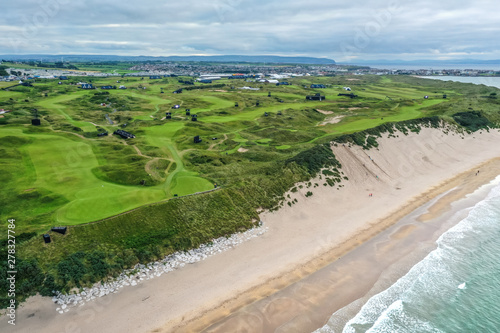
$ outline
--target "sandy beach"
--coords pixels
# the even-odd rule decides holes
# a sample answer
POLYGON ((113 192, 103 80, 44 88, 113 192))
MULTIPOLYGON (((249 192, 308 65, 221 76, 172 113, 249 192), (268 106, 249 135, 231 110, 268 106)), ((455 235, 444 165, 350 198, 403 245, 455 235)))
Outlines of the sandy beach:
MULTIPOLYGON (((341 145, 332 148, 342 165, 342 170, 348 179, 342 182, 342 187, 323 186, 323 179, 312 180, 318 187, 309 189, 305 188, 289 195, 299 203, 272 213, 264 212, 260 218, 269 229, 267 233, 228 251, 162 276, 122 290, 116 294, 104 297, 64 314, 58 314, 50 298, 32 297, 18 311, 18 318, 16 327, 8 326, 4 316, 0 324, 1 332, 193 332, 207 330, 212 332, 243 331, 247 332, 310 331, 322 326, 334 311, 364 296, 375 284, 381 273, 368 274, 359 267, 369 266, 371 257, 367 256, 361 261, 349 257, 350 252, 390 227, 423 205, 430 204, 419 217, 419 223, 424 225, 453 208, 450 204, 489 182, 500 174, 499 131, 469 134, 446 133, 437 129, 423 129, 420 134, 411 133, 407 136, 400 133, 396 137, 379 139, 379 147, 367 151, 357 146, 341 145), (294 289, 293 294, 303 295, 307 302, 298 301, 290 297, 278 297, 276 302, 267 302, 263 311, 243 312, 236 316, 229 317, 244 307, 253 305, 289 287, 336 261, 343 261, 344 268, 329 276, 327 284, 321 284, 321 276, 313 283, 294 289), (334 299, 318 318, 302 315, 306 310, 324 302, 321 298, 334 299), (323 289, 329 288, 328 296, 319 296, 314 284, 323 289), (304 195, 307 191, 313 191, 311 198, 304 195)), ((408 224, 389 235, 388 242, 378 248, 382 257, 388 257, 388 263, 399 259, 389 257, 396 252, 404 256, 437 229, 422 227, 422 236, 410 244, 403 241, 412 238, 418 228, 408 224), (404 240, 397 244, 390 240, 404 240)))

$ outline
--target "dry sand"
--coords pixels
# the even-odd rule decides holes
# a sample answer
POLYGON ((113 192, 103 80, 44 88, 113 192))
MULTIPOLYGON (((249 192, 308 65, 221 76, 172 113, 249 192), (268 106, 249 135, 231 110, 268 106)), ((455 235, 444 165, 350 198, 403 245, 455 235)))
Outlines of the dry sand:
MULTIPOLYGON (((114 295, 101 298, 62 315, 57 314, 50 298, 33 297, 19 309, 15 330, 8 326, 4 317, 0 325, 1 332, 168 332, 199 331, 244 306, 276 292, 314 272, 347 253, 397 221, 408 213, 437 195, 453 188, 455 182, 475 174, 477 168, 491 170, 494 164, 483 164, 500 155, 497 142, 500 138, 498 131, 482 134, 462 135, 451 132, 447 135, 437 129, 423 129, 420 134, 380 139, 379 149, 363 150, 356 146, 351 147, 340 145, 332 149, 343 166, 342 170, 349 179, 341 188, 324 186, 321 179, 313 180, 320 185, 316 188, 304 189, 290 196, 298 198, 298 203, 273 213, 262 213, 261 218, 269 229, 267 233, 234 249, 133 287, 127 288, 114 295), (304 195, 309 189, 315 194, 307 199, 304 195)), ((287 312, 292 304, 275 304, 267 311, 279 317, 287 312)), ((341 301, 347 304, 361 295, 350 295, 341 301)), ((258 318, 249 317, 248 321, 259 327, 258 318)), ((412 230, 403 230, 398 236, 402 238, 412 230)), ((477 183, 487 180, 478 178, 477 183)), ((447 207, 444 203, 441 210, 447 207)))
POLYGON ((345 116, 342 115, 338 116, 327 118, 322 122, 317 126, 323 126, 327 124, 335 124, 341 121, 344 117, 345 116))

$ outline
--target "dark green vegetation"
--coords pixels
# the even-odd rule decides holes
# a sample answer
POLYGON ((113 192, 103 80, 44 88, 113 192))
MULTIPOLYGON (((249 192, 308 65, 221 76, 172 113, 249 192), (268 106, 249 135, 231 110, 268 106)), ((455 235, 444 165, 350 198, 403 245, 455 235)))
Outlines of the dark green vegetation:
POLYGON ((453 119, 460 125, 464 127, 473 132, 478 130, 483 129, 494 126, 491 121, 479 112, 475 111, 470 111, 468 112, 460 112, 453 115, 453 119))
MULTIPOLYGON (((224 79, 211 85, 178 83, 192 78, 173 77, 154 80, 135 78, 91 78, 95 86, 127 86, 126 90, 82 90, 73 84, 90 78, 72 78, 60 85, 53 81, 37 80, 32 87, 16 87, 0 93, 0 107, 14 111, 0 118, 1 235, 6 235, 7 218, 16 218, 18 270, 19 300, 38 291, 44 294, 90 284, 138 263, 157 259, 175 251, 190 249, 215 238, 250 228, 258 222, 257 209, 274 209, 296 203, 285 198, 286 191, 297 192, 296 183, 304 182, 309 197, 317 186, 336 186, 344 179, 340 165, 329 146, 333 140, 336 144, 353 143, 369 148, 377 146, 377 138, 383 133, 419 131, 422 126, 437 127, 444 121, 461 125, 471 131, 500 123, 499 107, 495 88, 398 76, 390 77, 360 76, 355 79, 351 77, 298 77, 287 80, 294 85, 284 86, 224 79), (43 245, 42 235, 52 226, 70 226, 66 235, 49 232, 53 242, 43 245), (136 135, 135 139, 123 139, 111 133, 120 128, 136 135), (327 96, 327 101, 305 101, 305 96, 319 92, 327 96), (337 96, 348 85, 359 98, 337 96), (42 126, 32 126, 33 110, 37 108, 42 126), (321 185, 307 182, 319 172, 322 178, 321 185), (311 83, 328 85, 326 89, 309 89, 311 83), (184 90, 182 94, 171 94, 175 90, 186 87, 203 89, 184 90), (198 121, 192 121, 185 108, 198 116, 198 121), (259 87, 258 91, 238 89, 244 86, 259 87), (198 143, 192 141, 197 134, 203 140, 198 143), (165 119, 165 112, 171 112, 172 119, 165 119), (109 136, 97 136, 106 130, 109 136)), ((3 261, 0 278, 3 282, 6 268, 3 261)))
POLYGON ((0 76, 6 76, 10 75, 6 72, 7 67, 5 66, 0 66, 0 76))

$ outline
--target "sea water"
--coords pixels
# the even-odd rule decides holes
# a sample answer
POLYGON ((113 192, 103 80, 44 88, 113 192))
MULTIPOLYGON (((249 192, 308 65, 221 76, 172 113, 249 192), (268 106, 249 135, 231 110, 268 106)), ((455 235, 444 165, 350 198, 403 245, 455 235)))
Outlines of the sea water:
MULTIPOLYGON (((364 332, 500 332, 500 185, 495 185, 486 198, 470 209, 468 216, 442 235, 437 242, 437 248, 433 251, 388 289, 372 297, 346 325, 342 331, 346 333, 364 332)), ((334 332, 327 324, 318 332, 334 332)))

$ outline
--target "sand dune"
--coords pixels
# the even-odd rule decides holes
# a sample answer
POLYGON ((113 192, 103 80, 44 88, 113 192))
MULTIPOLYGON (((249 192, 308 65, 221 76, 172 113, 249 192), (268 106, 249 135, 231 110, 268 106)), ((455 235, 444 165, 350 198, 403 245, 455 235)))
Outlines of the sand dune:
MULTIPOLYGON (((61 315, 57 314, 51 300, 38 297, 32 298, 19 310, 18 325, 13 330, 2 322, 0 328, 1 332, 171 332, 198 331, 229 314, 235 309, 268 295, 298 280, 339 257, 390 225, 422 203, 449 189, 451 179, 473 175, 482 164, 500 155, 498 144, 500 135, 498 131, 462 135, 451 132, 447 135, 436 129, 423 129, 420 134, 411 133, 407 137, 399 132, 398 137, 379 139, 379 148, 364 150, 358 146, 340 145, 331 148, 343 166, 342 170, 349 180, 342 182, 343 187, 323 186, 324 178, 311 181, 320 185, 315 188, 304 188, 290 196, 299 200, 297 204, 272 213, 262 213, 261 219, 269 229, 267 233, 232 250, 122 291, 61 315), (306 191, 313 191, 313 196, 305 198, 306 191)), ((262 318, 248 316, 255 332, 262 331, 262 318)), ((297 306, 291 303, 277 305, 272 311, 279 322, 282 308, 297 306)))

